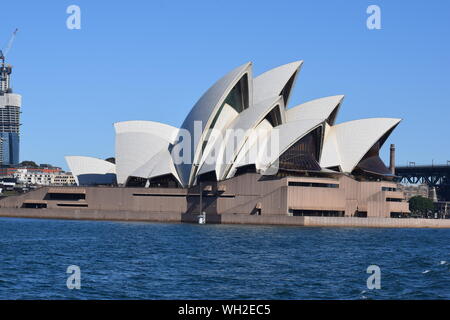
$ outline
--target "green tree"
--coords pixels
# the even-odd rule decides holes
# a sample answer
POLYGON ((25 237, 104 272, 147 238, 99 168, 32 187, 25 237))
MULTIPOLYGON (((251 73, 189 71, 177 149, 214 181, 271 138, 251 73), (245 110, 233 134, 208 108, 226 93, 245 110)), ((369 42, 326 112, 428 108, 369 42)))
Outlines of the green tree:
POLYGON ((33 167, 35 168, 39 166, 33 161, 22 161, 20 164, 20 166, 25 167, 33 167))
POLYGON ((412 214, 418 214, 422 215, 426 214, 434 209, 433 201, 427 198, 420 196, 415 196, 409 199, 409 208, 412 214))

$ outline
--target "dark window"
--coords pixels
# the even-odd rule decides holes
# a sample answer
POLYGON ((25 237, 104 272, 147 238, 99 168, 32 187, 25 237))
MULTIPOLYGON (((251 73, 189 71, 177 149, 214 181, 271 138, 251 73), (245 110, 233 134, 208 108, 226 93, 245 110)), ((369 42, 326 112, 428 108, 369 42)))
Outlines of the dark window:
POLYGON ((308 216, 329 217, 343 217, 344 215, 344 211, 321 210, 304 210, 290 209, 290 214, 291 212, 293 216, 308 216))
POLYGON ((149 187, 152 188, 179 188, 181 187, 175 177, 171 174, 166 174, 168 175, 158 176, 160 177, 151 178, 149 182, 149 187))
POLYGON ((366 172, 375 174, 386 175, 390 174, 389 170, 380 158, 379 155, 380 146, 380 142, 377 142, 366 154, 358 164, 356 169, 366 172))
POLYGON ((382 187, 382 191, 388 191, 393 192, 397 191, 397 188, 391 187, 382 187))
POLYGON ((237 197, 233 194, 219 194, 218 197, 221 198, 234 198, 237 197))
POLYGON ((125 187, 145 187, 146 184, 148 179, 140 177, 136 177, 133 176, 129 177, 125 185, 127 186, 125 187))
POLYGON ((71 201, 84 200, 86 199, 86 195, 82 193, 47 193, 49 200, 64 200, 71 201))
POLYGON ((339 103, 335 108, 330 115, 327 120, 327 123, 331 125, 334 125, 337 115, 340 105, 339 103))
POLYGON ((247 173, 256 173, 256 168, 254 164, 250 165, 249 165, 238 167, 236 171, 235 176, 241 175, 247 173))
POLYGON ((318 162, 320 155, 320 148, 322 141, 322 127, 320 126, 295 143, 279 157, 279 170, 299 170, 320 171, 321 168, 318 162))
POLYGON ((225 103, 233 107, 239 113, 248 108, 249 104, 248 87, 248 77, 246 73, 233 88, 230 92, 226 98, 224 102, 225 103))
POLYGON ((287 106, 289 98, 294 81, 297 74, 297 70, 291 77, 286 84, 282 90, 280 94, 283 98, 285 106, 287 106))
POLYGON ((402 202, 403 200, 404 199, 394 198, 386 198, 386 201, 389 202, 402 202))
POLYGON ((186 197, 186 195, 184 194, 162 194, 164 193, 155 194, 137 193, 133 193, 133 196, 144 197, 186 197))
POLYGON ((355 217, 366 218, 367 218, 367 212, 362 211, 358 211, 355 213, 355 217))
POLYGON ((288 186, 308 187, 313 187, 330 188, 339 188, 339 184, 334 184, 320 183, 304 182, 290 181, 289 183, 288 181, 288 186))
POLYGON ((211 171, 203 174, 199 175, 197 180, 198 182, 211 181, 209 182, 213 181, 213 182, 217 181, 216 171, 211 171))
POLYGON ((279 106, 276 106, 269 112, 265 118, 272 126, 272 127, 276 127, 282 124, 282 122, 280 110, 279 106))
POLYGON ((88 207, 88 204, 76 204, 62 203, 58 203, 57 206, 60 207, 88 207))
POLYGON ((24 203, 22 206, 22 208, 29 208, 38 209, 47 208, 47 204, 41 203, 24 203))
POLYGON ((249 107, 248 77, 246 73, 233 88, 223 102, 210 125, 210 129, 214 128, 215 125, 218 119, 225 104, 227 104, 234 108, 238 113, 240 113, 249 107))

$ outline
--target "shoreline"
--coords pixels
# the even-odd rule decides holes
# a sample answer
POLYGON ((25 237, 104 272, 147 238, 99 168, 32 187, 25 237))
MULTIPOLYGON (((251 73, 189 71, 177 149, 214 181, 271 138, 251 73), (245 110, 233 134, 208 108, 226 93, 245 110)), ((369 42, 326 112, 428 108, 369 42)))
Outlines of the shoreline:
MULTIPOLYGON (((426 219, 404 218, 371 218, 343 217, 321 217, 305 216, 261 215, 261 216, 238 214, 207 214, 206 221, 207 224, 231 224, 254 225, 269 225, 309 227, 330 227, 337 228, 341 227, 346 228, 350 227, 363 228, 433 228, 439 229, 446 228, 450 228, 450 219, 426 219)), ((73 220, 114 221, 151 222, 176 223, 197 223, 197 215, 180 213, 181 212, 158 212, 116 211, 80 209, 36 209, 14 208, 0 208, 0 217, 48 219, 73 220)))

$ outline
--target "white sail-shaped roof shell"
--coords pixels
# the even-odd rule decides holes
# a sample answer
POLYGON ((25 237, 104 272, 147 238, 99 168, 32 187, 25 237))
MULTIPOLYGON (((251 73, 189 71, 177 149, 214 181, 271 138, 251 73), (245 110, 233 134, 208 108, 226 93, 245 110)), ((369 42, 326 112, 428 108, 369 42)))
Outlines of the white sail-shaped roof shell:
POLYGON ((168 149, 163 149, 155 155, 148 161, 140 167, 133 172, 132 172, 131 176, 137 177, 141 177, 150 179, 168 174, 172 174, 179 183, 181 184, 178 174, 173 163, 171 155, 168 149))
POLYGON ((401 120, 381 118, 357 120, 335 125, 335 119, 343 100, 343 95, 330 96, 310 101, 287 110, 287 105, 303 62, 297 61, 270 70, 253 79, 252 74, 252 66, 250 62, 236 68, 220 79, 202 95, 186 117, 180 129, 161 123, 150 121, 127 121, 114 124, 116 135, 116 166, 100 159, 85 157, 67 157, 69 165, 77 180, 77 175, 90 174, 97 175, 116 173, 118 185, 124 185, 131 176, 150 179, 170 174, 184 187, 194 186, 200 174, 205 174, 204 179, 212 179, 210 173, 214 173, 218 181, 233 177, 241 166, 254 165, 257 171, 264 174, 270 174, 276 166, 276 162, 285 151, 300 139, 315 129, 323 127, 319 164, 323 168, 339 167, 344 173, 351 173, 371 148, 379 141, 384 139, 401 120))
POLYGON ((259 158, 261 150, 265 150, 266 144, 269 137, 272 133, 274 128, 268 120, 264 119, 258 124, 256 128, 252 130, 248 138, 245 142, 233 164, 230 170, 226 174, 226 179, 230 178, 234 176, 238 168, 249 165, 254 165, 257 170, 261 170, 259 158))
MULTIPOLYGON (((191 147, 192 149, 190 153, 191 157, 190 161, 181 163, 176 163, 176 167, 184 186, 191 185, 195 177, 195 168, 198 167, 202 157, 201 153, 203 144, 206 139, 208 134, 208 130, 220 109, 225 99, 236 84, 246 75, 248 80, 248 92, 249 106, 252 106, 252 64, 249 62, 233 70, 219 80, 210 88, 209 88, 197 102, 187 116, 180 128, 180 135, 185 131, 190 132, 191 140, 191 147), (200 135, 195 129, 195 122, 200 122, 200 135)), ((176 141, 180 141, 177 137, 176 141)))
MULTIPOLYGON (((177 128, 161 123, 150 121, 127 121, 125 122, 119 122, 114 124, 116 135, 116 162, 117 180, 118 184, 125 184, 128 178, 133 175, 136 170, 140 168, 162 150, 167 150, 176 137, 178 132, 177 128)), ((145 175, 141 178, 147 178, 145 175)))
POLYGON ((215 170, 220 163, 220 157, 218 153, 221 153, 222 146, 226 146, 226 142, 224 140, 225 135, 226 137, 226 132, 229 128, 231 123, 235 120, 241 118, 237 116, 240 114, 233 108, 229 105, 225 104, 217 121, 214 127, 214 132, 210 135, 207 146, 203 152, 203 156, 201 160, 199 165, 199 169, 197 175, 207 172, 215 170))
POLYGON ((116 173, 116 166, 111 162, 96 158, 92 157, 80 156, 66 156, 65 159, 68 165, 69 169, 72 173, 77 184, 80 185, 79 176, 86 175, 111 175, 116 173))
MULTIPOLYGON (((259 102, 250 109, 243 111, 232 125, 225 138, 224 144, 220 154, 219 164, 216 168, 216 173, 219 180, 225 179, 230 175, 230 171, 234 172, 238 164, 242 165, 242 159, 247 155, 247 151, 251 149, 252 145, 263 138, 264 135, 268 133, 272 127, 268 121, 261 125, 265 117, 272 111, 279 112, 281 124, 285 122, 285 112, 283 99, 280 95, 259 102), (259 125, 261 132, 257 131, 259 125), (227 151, 225 148, 229 148, 227 151)), ((244 163, 253 163, 257 160, 249 158, 244 163)))
POLYGON ((247 149, 242 151, 232 170, 226 178, 231 178, 235 173, 237 168, 250 164, 254 164, 257 170, 263 173, 271 169, 282 154, 291 146, 306 135, 323 124, 324 120, 320 119, 306 119, 293 122, 286 123, 280 126, 273 128, 266 120, 261 123, 261 127, 256 128, 257 134, 255 135, 256 139, 252 139, 254 143, 247 149))
POLYGON ((277 96, 258 103, 251 108, 244 110, 226 129, 223 133, 222 138, 215 143, 214 150, 216 154, 215 161, 204 165, 198 174, 201 174, 215 170, 218 181, 224 179, 238 155, 243 149, 243 145, 247 140, 254 130, 274 108, 278 108, 280 112, 281 121, 285 123, 284 107, 282 97, 277 96))
MULTIPOLYGON (((289 122, 301 120, 306 119, 329 119, 333 112, 337 113, 339 111, 335 109, 338 109, 341 104, 344 97, 343 95, 337 95, 313 100, 294 107, 290 108, 286 111, 286 120, 289 122)), ((335 119, 330 119, 331 121, 330 125, 333 125, 335 119)))
POLYGON ((402 119, 386 118, 374 118, 370 119, 364 119, 351 121, 332 126, 327 126, 325 132, 324 144, 322 150, 320 164, 322 168, 340 167, 342 172, 351 173, 365 155, 377 141, 381 139, 387 132, 399 124, 402 119))
MULTIPOLYGON (((258 76, 254 78, 253 83, 253 101, 255 105, 262 101, 269 99, 275 96, 281 95, 282 90, 293 76, 295 76, 292 84, 291 89, 294 87, 296 78, 301 67, 304 61, 297 61, 287 64, 283 65, 267 71, 258 76)), ((284 101, 285 104, 287 107, 288 101, 284 101)))

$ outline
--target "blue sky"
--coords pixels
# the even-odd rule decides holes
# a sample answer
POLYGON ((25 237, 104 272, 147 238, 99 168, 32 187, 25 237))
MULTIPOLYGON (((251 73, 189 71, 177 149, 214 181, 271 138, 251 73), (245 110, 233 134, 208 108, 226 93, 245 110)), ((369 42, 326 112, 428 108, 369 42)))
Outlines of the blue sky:
POLYGON ((219 78, 233 68, 248 61, 253 61, 255 76, 273 67, 300 59, 305 61, 290 102, 291 106, 316 98, 338 94, 347 95, 337 122, 369 117, 399 117, 404 119, 385 145, 382 156, 386 161, 390 142, 397 145, 397 164, 413 161, 418 163, 445 162, 450 159, 449 119, 450 65, 450 1, 317 0, 313 1, 243 1, 162 1, 89 1, 83 0, 33 1, 2 1, 0 16, 0 45, 5 44, 16 26, 20 30, 9 56, 9 62, 14 65, 13 89, 23 95, 21 160, 34 160, 39 163, 51 163, 65 168, 64 155, 85 155, 105 158, 114 154, 113 122, 129 120, 155 120, 178 126, 203 92, 219 78), (370 4, 380 5, 382 30, 366 29, 366 9, 370 4), (66 8, 73 3, 81 8, 81 30, 66 29, 66 8))

